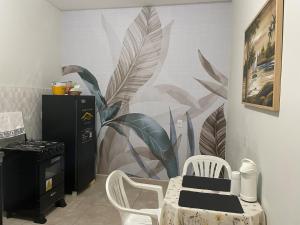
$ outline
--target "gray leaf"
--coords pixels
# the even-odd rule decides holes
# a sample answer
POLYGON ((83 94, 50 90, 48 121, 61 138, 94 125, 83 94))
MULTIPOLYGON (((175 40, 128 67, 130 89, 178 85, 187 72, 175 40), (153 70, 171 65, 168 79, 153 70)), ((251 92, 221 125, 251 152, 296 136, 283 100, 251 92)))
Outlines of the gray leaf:
POLYGON ((223 86, 213 82, 201 80, 196 78, 193 78, 201 84, 207 89, 213 93, 225 99, 227 99, 227 89, 223 86))
POLYGON ((198 105, 197 100, 186 91, 176 86, 167 84, 161 84, 163 85, 159 85, 155 86, 160 92, 165 93, 172 97, 174 99, 179 103, 185 105, 187 105, 191 107, 198 107, 198 105))
POLYGON ((161 47, 161 51, 158 64, 154 74, 151 78, 147 83, 148 86, 152 85, 159 74, 161 70, 167 56, 169 47, 170 35, 172 26, 174 22, 175 21, 172 21, 164 27, 162 29, 162 36, 161 47))
POLYGON ((217 81, 221 83, 226 86, 228 86, 228 78, 218 71, 203 55, 199 49, 198 48, 198 53, 200 61, 202 65, 210 76, 217 81))
POLYGON ((151 7, 144 7, 140 13, 128 29, 125 36, 121 53, 117 67, 114 72, 114 73, 109 82, 106 93, 106 97, 108 104, 118 101, 122 101, 126 105, 137 90, 142 86, 151 78, 159 61, 161 51, 162 31, 159 17, 155 9, 151 7))
POLYGON ((224 105, 222 105, 207 118, 204 123, 201 130, 199 143, 200 147, 200 152, 205 155, 211 155, 220 157, 224 159, 225 157, 225 150, 226 128, 226 122, 224 112, 224 105))

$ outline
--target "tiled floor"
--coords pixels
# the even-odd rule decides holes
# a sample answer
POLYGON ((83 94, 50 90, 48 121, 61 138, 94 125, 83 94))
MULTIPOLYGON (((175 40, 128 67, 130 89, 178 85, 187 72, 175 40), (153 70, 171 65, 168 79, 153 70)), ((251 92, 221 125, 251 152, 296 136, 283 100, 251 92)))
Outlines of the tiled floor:
MULTIPOLYGON (((55 208, 52 212, 47 215, 47 225, 121 225, 118 212, 113 208, 106 197, 105 184, 106 176, 98 175, 95 183, 83 192, 77 196, 66 196, 67 207, 63 208, 55 208)), ((142 190, 139 190, 125 185, 125 189, 127 193, 130 203, 133 208, 146 208, 157 207, 157 201, 154 193, 142 190)), ((4 218, 3 225, 31 225, 36 224, 31 221, 11 218, 9 219, 4 218)), ((157 184, 163 186, 165 193, 168 183, 167 181, 159 181, 143 179, 137 179, 138 182, 157 184)))

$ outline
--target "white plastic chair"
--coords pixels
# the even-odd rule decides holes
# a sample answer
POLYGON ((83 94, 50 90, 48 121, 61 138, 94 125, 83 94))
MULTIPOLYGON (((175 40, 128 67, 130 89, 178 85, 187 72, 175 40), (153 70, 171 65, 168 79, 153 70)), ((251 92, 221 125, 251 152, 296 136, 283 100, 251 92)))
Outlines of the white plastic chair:
POLYGON ((114 207, 119 211, 123 225, 155 225, 159 224, 160 213, 160 209, 163 203, 163 192, 161 186, 146 184, 139 183, 132 181, 123 171, 117 170, 111 173, 108 177, 106 181, 106 192, 109 200, 114 207), (158 203, 159 209, 131 209, 124 188, 123 182, 124 180, 132 186, 138 188, 157 192, 158 198, 158 203))
POLYGON ((209 177, 214 178, 219 178, 220 174, 221 171, 223 167, 227 169, 228 178, 231 179, 231 172, 232 174, 231 168, 227 161, 221 158, 213 156, 205 155, 197 155, 191 157, 187 159, 184 165, 183 170, 182 176, 186 175, 187 173, 188 167, 192 164, 194 172, 195 172, 195 176, 209 177))

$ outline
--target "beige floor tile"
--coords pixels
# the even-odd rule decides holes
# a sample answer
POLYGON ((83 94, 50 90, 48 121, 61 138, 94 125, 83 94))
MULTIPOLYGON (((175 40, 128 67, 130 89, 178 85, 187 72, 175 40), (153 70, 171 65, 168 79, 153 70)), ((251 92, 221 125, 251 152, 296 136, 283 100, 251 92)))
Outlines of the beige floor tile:
POLYGON ((90 207, 82 217, 78 219, 79 220, 74 223, 74 225, 120 225, 120 219, 118 211, 111 206, 98 205, 96 206, 90 206, 90 207))

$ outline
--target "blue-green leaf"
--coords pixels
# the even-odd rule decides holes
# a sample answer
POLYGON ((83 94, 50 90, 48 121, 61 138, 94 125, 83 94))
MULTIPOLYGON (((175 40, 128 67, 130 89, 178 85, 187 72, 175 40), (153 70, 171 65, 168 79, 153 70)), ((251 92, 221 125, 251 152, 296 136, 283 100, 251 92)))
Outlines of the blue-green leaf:
POLYGON ((195 153, 195 141, 193 125, 189 114, 190 113, 186 112, 187 122, 187 131, 189 147, 189 156, 193 156, 195 153))
POLYGON ((127 140, 130 151, 138 164, 143 171, 149 176, 147 177, 154 178, 153 172, 145 165, 143 161, 139 155, 135 150, 129 139, 123 130, 121 126, 115 123, 107 123, 107 127, 108 126, 112 128, 121 135, 127 140))
POLYGON ((178 154, 178 146, 176 145, 177 141, 177 137, 175 124, 172 113, 171 109, 169 109, 170 117, 170 140, 172 145, 173 151, 175 155, 177 164, 177 167, 179 167, 178 154))
POLYGON ((178 175, 178 169, 175 155, 173 151, 172 144, 166 132, 156 121, 149 117, 143 114, 137 113, 129 113, 131 114, 126 114, 119 117, 112 121, 117 122, 133 129, 135 132, 144 142, 149 148, 155 157, 157 157, 163 164, 167 171, 168 177, 174 177, 178 175))
POLYGON ((176 140, 176 141, 173 145, 172 147, 175 155, 176 157, 177 164, 178 170, 178 174, 180 174, 179 167, 179 156, 178 151, 179 153, 179 147, 181 142, 182 134, 180 134, 176 140))
POLYGON ((107 121, 113 119, 118 113, 121 107, 122 103, 123 102, 119 101, 110 106, 106 107, 103 111, 101 115, 101 120, 102 124, 107 121))
POLYGON ((88 88, 91 93, 91 94, 95 96, 96 105, 101 117, 101 113, 106 106, 107 108, 107 104, 104 98, 101 93, 98 83, 97 79, 95 77, 91 72, 84 68, 80 66, 74 65, 69 65, 71 66, 67 66, 63 67, 63 75, 65 75, 71 73, 78 73, 78 74, 84 82, 88 88))
POLYGON ((175 125, 175 124, 172 113, 171 109, 169 109, 170 115, 170 139, 173 147, 176 142, 177 138, 176 130, 175 125))

